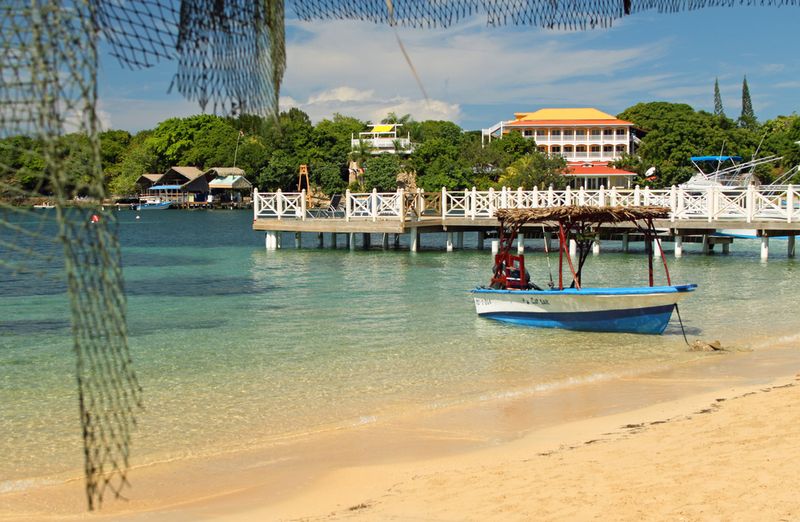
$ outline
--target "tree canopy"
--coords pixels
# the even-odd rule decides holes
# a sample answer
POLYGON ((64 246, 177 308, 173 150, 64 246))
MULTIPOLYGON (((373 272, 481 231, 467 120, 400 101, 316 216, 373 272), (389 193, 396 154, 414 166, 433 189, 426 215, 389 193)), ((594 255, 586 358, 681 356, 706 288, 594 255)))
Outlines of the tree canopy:
MULTIPOLYGON (((367 130, 367 122, 337 113, 314 124, 305 112, 293 107, 272 121, 249 115, 225 118, 209 115, 165 119, 153 129, 132 134, 124 130, 110 130, 99 134, 102 163, 109 193, 120 195, 136 194, 135 181, 144 173, 163 172, 172 165, 191 165, 203 169, 222 166, 240 166, 250 181, 261 190, 296 190, 300 164, 308 164, 311 184, 329 195, 347 189, 349 161, 357 161, 364 172, 354 190, 394 190, 399 175, 415 174, 417 186, 426 190, 486 188, 502 186, 563 186, 564 160, 538 153, 535 141, 514 131, 483 145, 479 131, 465 131, 452 121, 416 121, 409 115, 388 114, 383 122, 401 123, 400 134, 409 133, 414 146, 412 151, 395 150, 396 154, 376 155, 366 142, 357 142, 358 133, 367 130)), ((639 180, 643 184, 665 186, 686 181, 693 173, 690 156, 723 154, 744 156, 775 154, 783 156, 782 164, 764 166, 756 173, 765 181, 800 163, 800 116, 793 114, 758 123, 751 106, 743 105, 743 115, 736 122, 725 116, 715 80, 715 113, 694 110, 690 105, 655 101, 633 105, 617 116, 634 123, 641 140, 633 154, 624 156, 614 164, 643 176, 651 167, 656 167, 657 179, 639 180)), ((38 151, 41 145, 31 137, 11 136, 0 140, 0 163, 9 167, 0 182, 4 197, 13 197, 15 191, 38 191, 46 195, 48 187, 39 185, 45 168, 38 151)), ((89 144, 81 133, 62 136, 61 145, 70 158, 70 175, 77 188, 87 176, 89 144)), ((745 77, 742 97, 750 98, 745 77)))

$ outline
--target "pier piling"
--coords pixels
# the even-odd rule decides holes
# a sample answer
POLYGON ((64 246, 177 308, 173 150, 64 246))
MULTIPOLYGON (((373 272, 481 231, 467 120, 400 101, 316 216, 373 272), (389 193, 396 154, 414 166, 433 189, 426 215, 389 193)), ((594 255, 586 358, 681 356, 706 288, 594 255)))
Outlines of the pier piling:
POLYGON ((787 239, 787 253, 788 257, 792 258, 795 257, 795 239, 796 239, 794 235, 789 235, 787 239))
POLYGON ((595 257, 596 256, 600 254, 600 239, 599 235, 596 235, 592 244, 592 253, 595 257))
POLYGON ((302 233, 300 232, 296 232, 295 235, 295 247, 296 249, 300 249, 302 245, 302 233))
POLYGON ((681 258, 683 254, 683 237, 679 235, 675 236, 674 250, 674 254, 675 258, 681 258))
POLYGON ((477 249, 479 250, 483 250, 484 248, 485 238, 486 234, 482 231, 478 231, 477 234, 477 249))
POLYGON ((769 238, 766 234, 762 232, 761 243, 761 248, 760 257, 762 261, 767 261, 769 253, 769 238))
POLYGON ((417 252, 419 248, 419 238, 420 240, 419 232, 417 227, 411 227, 409 230, 410 240, 410 244, 409 248, 411 252, 417 252))
POLYGON ((453 232, 447 232, 446 235, 446 251, 449 252, 453 252, 454 247, 453 236, 453 232))

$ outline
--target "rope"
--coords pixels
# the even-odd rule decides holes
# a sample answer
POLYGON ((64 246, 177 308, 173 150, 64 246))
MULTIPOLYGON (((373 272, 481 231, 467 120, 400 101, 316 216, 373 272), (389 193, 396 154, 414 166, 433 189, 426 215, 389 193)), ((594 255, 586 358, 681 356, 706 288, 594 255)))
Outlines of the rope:
POLYGON ((679 310, 678 304, 676 302, 675 305, 675 309, 678 317, 682 332, 684 340, 687 346, 691 346, 689 342, 688 341, 685 330, 679 310))
POLYGON ((544 224, 542 224, 543 237, 544 249, 546 253, 546 258, 548 267, 549 277, 549 286, 552 290, 554 287, 554 282, 552 272, 551 263, 549 255, 550 254, 549 247, 549 243, 548 239, 546 235, 544 224))

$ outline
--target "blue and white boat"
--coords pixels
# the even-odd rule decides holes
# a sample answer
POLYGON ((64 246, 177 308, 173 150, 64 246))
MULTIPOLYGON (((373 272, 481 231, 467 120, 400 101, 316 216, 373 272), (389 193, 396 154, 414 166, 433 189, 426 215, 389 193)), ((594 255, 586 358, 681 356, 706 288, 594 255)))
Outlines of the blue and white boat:
POLYGON ((653 248, 660 248, 652 219, 668 217, 669 209, 657 207, 553 207, 530 209, 504 209, 496 211, 500 225, 500 249, 496 256, 492 280, 489 287, 479 287, 472 291, 477 314, 482 317, 519 325, 599 332, 624 332, 646 334, 663 334, 679 301, 697 288, 695 284, 672 285, 663 252, 661 256, 668 284, 664 286, 653 286, 653 248), (636 287, 588 288, 581 286, 581 271, 600 223, 630 221, 645 237, 648 253, 650 286, 636 287), (530 283, 523 255, 510 253, 513 242, 522 227, 531 223, 557 225, 559 244, 558 282, 554 282, 551 274, 550 289, 542 289, 530 283), (569 239, 577 242, 576 268, 567 252, 569 239), (573 279, 570 286, 565 289, 563 265, 566 259, 573 279))
POLYGON ((646 334, 662 334, 666 328, 676 304, 697 287, 693 283, 684 285, 623 288, 568 288, 561 290, 525 290, 473 289, 476 310, 479 316, 515 324, 528 326, 602 332, 626 332, 646 334))

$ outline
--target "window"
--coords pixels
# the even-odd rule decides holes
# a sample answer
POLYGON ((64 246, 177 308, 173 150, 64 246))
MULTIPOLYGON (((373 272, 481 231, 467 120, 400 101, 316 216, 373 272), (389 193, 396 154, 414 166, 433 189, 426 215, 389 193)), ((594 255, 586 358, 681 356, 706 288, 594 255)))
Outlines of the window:
POLYGON ((571 145, 566 145, 563 147, 563 151, 566 153, 572 153, 573 151, 573 146, 571 145))
POLYGON ((586 135, 586 131, 582 129, 578 129, 580 130, 576 130, 575 133, 576 136, 584 136, 586 135))
POLYGON ((587 149, 585 145, 577 145, 575 150, 577 151, 575 152, 586 152, 587 149))
POLYGON ((569 129, 567 129, 563 131, 563 136, 573 136, 573 130, 569 129))
POLYGON ((537 137, 541 137, 546 136, 546 131, 542 129, 537 129, 536 131, 536 135, 537 137))
POLYGON ((559 153, 561 152, 561 148, 559 145, 555 145, 551 147, 551 152, 554 153, 559 153))
POLYGON ((614 146, 612 145, 604 145, 603 148, 603 152, 613 152, 614 148, 614 146))
POLYGON ((540 151, 538 152, 546 153, 547 151, 547 147, 543 145, 541 145, 536 148, 540 151))
POLYGON ((591 131, 591 135, 594 136, 600 136, 600 129, 592 129, 591 131))
POLYGON ((616 148, 617 152, 626 152, 626 145, 617 145, 616 148))
POLYGON ((533 131, 528 129, 527 129, 523 131, 523 136, 528 137, 533 136, 533 131))
POLYGON ((553 129, 555 130, 551 130, 551 136, 561 136, 561 131, 557 129, 553 129))
POLYGON ((592 152, 600 152, 601 148, 600 149, 600 145, 591 145, 590 150, 592 152))
POLYGON ((619 136, 625 136, 626 134, 626 129, 622 128, 624 129, 616 129, 616 135, 619 136))
POLYGON ((604 129, 603 131, 603 135, 606 136, 612 136, 613 134, 613 129, 604 129))

